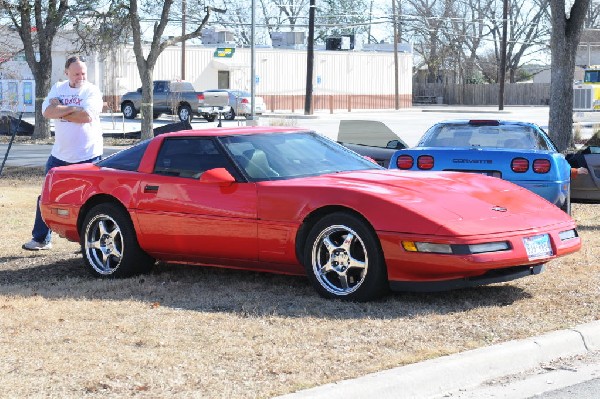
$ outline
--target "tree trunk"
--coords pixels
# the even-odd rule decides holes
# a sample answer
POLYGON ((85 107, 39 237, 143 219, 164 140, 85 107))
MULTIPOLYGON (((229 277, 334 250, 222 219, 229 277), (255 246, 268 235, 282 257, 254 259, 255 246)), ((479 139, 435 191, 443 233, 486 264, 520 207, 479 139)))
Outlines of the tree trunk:
POLYGON ((140 109, 141 111, 141 139, 147 139, 153 137, 153 69, 146 67, 140 70, 140 74, 142 86, 142 101, 140 109))
POLYGON ((42 105, 45 98, 49 92, 51 87, 51 66, 47 68, 36 68, 40 70, 34 72, 35 83, 36 81, 35 90, 35 123, 34 132, 32 137, 38 139, 49 139, 51 135, 49 122, 42 114, 42 105))
POLYGON ((583 21, 591 0, 575 0, 571 8, 568 19, 565 15, 565 0, 551 0, 552 27, 551 42, 551 75, 550 98, 549 129, 550 136, 560 151, 564 151, 572 145, 573 139, 572 131, 573 127, 573 84, 575 64, 575 55, 580 39, 583 21))

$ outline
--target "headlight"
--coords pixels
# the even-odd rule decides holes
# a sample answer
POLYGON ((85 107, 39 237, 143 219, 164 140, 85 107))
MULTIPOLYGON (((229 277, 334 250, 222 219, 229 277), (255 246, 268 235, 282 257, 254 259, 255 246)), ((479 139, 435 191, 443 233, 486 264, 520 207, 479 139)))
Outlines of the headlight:
POLYGON ((510 250, 511 248, 509 242, 504 241, 487 243, 463 245, 461 244, 447 244, 424 242, 402 241, 402 245, 405 250, 409 252, 417 252, 430 253, 447 254, 464 255, 486 253, 510 250))

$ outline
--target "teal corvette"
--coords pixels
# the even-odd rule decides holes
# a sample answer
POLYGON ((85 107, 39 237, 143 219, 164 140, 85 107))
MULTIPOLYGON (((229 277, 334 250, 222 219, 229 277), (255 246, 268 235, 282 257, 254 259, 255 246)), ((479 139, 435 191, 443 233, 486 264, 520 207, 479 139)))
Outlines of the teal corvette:
POLYGON ((563 155, 559 153, 545 131, 533 123, 492 120, 452 120, 438 123, 429 128, 416 146, 396 151, 390 161, 389 167, 405 170, 428 171, 451 171, 477 173, 504 179, 530 190, 569 213, 570 209, 570 166, 563 155))

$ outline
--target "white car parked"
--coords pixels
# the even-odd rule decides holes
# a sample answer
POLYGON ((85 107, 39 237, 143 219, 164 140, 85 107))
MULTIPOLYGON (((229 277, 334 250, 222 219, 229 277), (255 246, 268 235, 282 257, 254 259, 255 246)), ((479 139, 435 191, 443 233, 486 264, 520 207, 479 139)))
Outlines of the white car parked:
MULTIPOLYGON (((214 107, 204 103, 204 93, 224 92, 228 93, 229 100, 228 104, 229 108, 223 107, 222 118, 229 120, 233 120, 237 116, 243 116, 247 118, 251 117, 251 93, 246 91, 226 89, 216 89, 212 90, 205 90, 202 95, 199 96, 199 112, 203 117, 209 121, 213 121, 216 116, 214 107)), ((265 110, 265 104, 263 98, 255 95, 255 115, 261 115, 265 110)))

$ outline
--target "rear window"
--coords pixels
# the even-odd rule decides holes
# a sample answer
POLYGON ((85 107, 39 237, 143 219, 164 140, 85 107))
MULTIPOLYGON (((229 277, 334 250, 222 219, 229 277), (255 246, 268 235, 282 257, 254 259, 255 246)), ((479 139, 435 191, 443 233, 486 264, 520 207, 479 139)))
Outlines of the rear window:
POLYGON ((448 124, 440 124, 433 127, 428 133, 420 144, 420 146, 441 147, 472 147, 495 148, 526 149, 552 150, 540 131, 531 126, 510 124, 490 125, 448 124))
POLYGON ((137 170, 148 145, 151 140, 145 140, 129 148, 123 150, 112 155, 111 156, 96 163, 98 166, 120 170, 135 171, 137 170))
POLYGON ((190 82, 171 82, 171 91, 178 92, 191 92, 195 91, 194 87, 193 86, 190 82))

